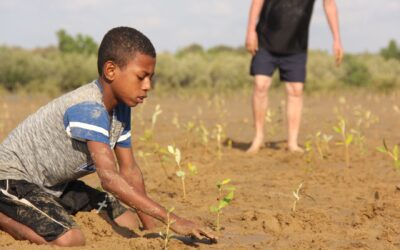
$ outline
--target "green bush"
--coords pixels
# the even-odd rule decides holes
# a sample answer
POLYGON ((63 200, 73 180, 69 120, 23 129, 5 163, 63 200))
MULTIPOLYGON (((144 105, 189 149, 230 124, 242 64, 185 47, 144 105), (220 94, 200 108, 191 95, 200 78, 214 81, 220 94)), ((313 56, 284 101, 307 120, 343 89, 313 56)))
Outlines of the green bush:
POLYGON ((356 57, 351 55, 346 55, 344 58, 344 75, 342 76, 342 80, 348 85, 360 87, 361 86, 367 86, 371 81, 372 77, 367 66, 365 65, 363 61, 356 57))
MULTIPOLYGON (((74 89, 96 78, 97 74, 96 55, 72 52, 66 53, 57 48, 52 47, 41 49, 30 50, 0 46, 0 88, 9 91, 24 91, 56 94, 74 89)), ((155 80, 157 87, 163 90, 179 88, 183 89, 187 88, 223 91, 241 89, 248 89, 252 84, 253 80, 249 73, 251 57, 243 48, 232 48, 225 46, 218 46, 205 50, 200 45, 192 45, 187 48, 183 48, 174 54, 165 52, 157 55, 157 62, 155 80)), ((306 91, 328 90, 349 87, 367 87, 383 91, 400 88, 400 60, 387 60, 380 55, 367 53, 354 55, 346 55, 342 67, 335 67, 333 56, 323 51, 310 51, 307 66, 307 82, 306 91)), ((273 76, 275 86, 281 86, 277 73, 273 76)))

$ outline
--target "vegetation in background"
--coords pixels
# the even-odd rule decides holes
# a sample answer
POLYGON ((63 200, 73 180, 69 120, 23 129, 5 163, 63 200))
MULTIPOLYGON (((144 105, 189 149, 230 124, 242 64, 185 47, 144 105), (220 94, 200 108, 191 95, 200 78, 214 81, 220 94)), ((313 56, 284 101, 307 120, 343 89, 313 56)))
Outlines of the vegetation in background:
MULTIPOLYGON (((0 46, 0 88, 10 92, 21 91, 57 94, 71 90, 91 81, 97 77, 97 53, 98 45, 91 37, 80 34, 73 36, 69 35, 65 30, 57 31, 58 46, 46 48, 30 50, 19 48, 0 46)), ((248 88, 252 86, 252 78, 249 74, 249 68, 251 57, 243 47, 235 48, 222 45, 207 49, 197 44, 192 44, 174 53, 162 52, 157 55, 156 80, 156 87, 161 91, 176 88, 204 89, 215 91, 222 91, 248 88)), ((332 56, 325 51, 309 51, 306 91, 341 89, 345 87, 369 87, 379 90, 390 90, 400 87, 400 51, 395 41, 390 41, 388 47, 381 50, 380 54, 370 54, 366 53, 346 56, 342 67, 336 67, 332 56)), ((274 74, 274 86, 282 86, 278 83, 278 74, 274 74)))

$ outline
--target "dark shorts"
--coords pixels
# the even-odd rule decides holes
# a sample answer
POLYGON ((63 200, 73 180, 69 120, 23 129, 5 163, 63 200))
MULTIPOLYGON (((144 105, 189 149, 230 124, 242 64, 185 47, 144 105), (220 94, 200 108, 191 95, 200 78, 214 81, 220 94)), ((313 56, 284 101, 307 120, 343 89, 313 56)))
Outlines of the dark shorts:
POLYGON ((73 181, 69 183, 61 197, 54 196, 46 192, 38 186, 23 180, 0 180, 0 211, 9 217, 27 226, 33 230, 47 241, 53 241, 72 228, 79 228, 71 215, 73 215, 80 211, 90 211, 94 209, 99 209, 100 204, 102 203, 103 208, 111 219, 114 219, 128 210, 123 206, 111 195, 88 186, 83 181, 73 181))
POLYGON ((287 55, 283 54, 277 54, 269 52, 266 49, 260 48, 252 59, 250 71, 250 75, 264 75, 272 77, 273 74, 276 69, 279 69, 280 77, 281 81, 290 82, 300 82, 305 83, 306 74, 307 52, 302 53, 290 54, 287 55))

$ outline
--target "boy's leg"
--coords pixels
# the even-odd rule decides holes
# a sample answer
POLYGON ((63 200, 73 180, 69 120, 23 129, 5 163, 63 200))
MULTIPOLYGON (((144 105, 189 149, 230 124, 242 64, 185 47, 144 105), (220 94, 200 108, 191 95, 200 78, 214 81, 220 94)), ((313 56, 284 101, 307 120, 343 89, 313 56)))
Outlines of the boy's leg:
POLYGON ((298 137, 301 120, 302 109, 303 105, 303 88, 304 84, 300 82, 286 82, 287 98, 287 110, 288 132, 288 149, 293 152, 303 152, 303 149, 298 146, 298 137))
POLYGON ((252 101, 253 115, 255 131, 255 135, 253 139, 252 143, 250 147, 247 151, 247 153, 254 153, 258 152, 264 141, 264 128, 265 114, 268 104, 268 91, 272 82, 272 78, 268 76, 264 75, 255 75, 255 82, 253 92, 252 101))
POLYGON ((119 226, 131 229, 135 229, 139 228, 139 222, 136 214, 122 205, 117 199, 105 192, 95 189, 85 184, 84 182, 76 180, 70 182, 64 191, 59 202, 70 214, 75 214, 80 211, 90 211, 94 209, 100 212, 105 212, 108 218, 107 221, 111 220, 119 226))
POLYGON ((82 231, 73 227, 76 227, 75 223, 61 206, 55 200, 53 196, 40 189, 40 187, 25 181, 7 180, 0 180, 0 227, 6 232, 16 239, 27 240, 37 244, 52 244, 62 246, 80 246, 85 244, 85 240, 82 231))

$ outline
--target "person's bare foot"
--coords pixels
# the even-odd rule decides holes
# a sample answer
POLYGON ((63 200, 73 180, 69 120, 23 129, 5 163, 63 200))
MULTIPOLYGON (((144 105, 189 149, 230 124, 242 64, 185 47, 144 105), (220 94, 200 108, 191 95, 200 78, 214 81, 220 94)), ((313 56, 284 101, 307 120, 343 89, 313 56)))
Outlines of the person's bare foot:
POLYGON ((303 149, 297 145, 293 146, 288 146, 288 148, 289 152, 296 153, 304 153, 304 149, 303 149))
POLYGON ((264 140, 263 136, 256 136, 253 140, 251 145, 249 149, 245 152, 248 154, 253 154, 257 153, 260 149, 263 143, 263 138, 264 140))

